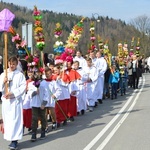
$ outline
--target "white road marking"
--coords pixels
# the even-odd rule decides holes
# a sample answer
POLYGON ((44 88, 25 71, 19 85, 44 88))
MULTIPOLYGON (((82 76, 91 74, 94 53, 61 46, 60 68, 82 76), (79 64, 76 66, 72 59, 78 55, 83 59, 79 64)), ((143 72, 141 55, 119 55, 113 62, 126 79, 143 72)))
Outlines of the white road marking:
POLYGON ((118 123, 113 129, 110 133, 105 139, 99 146, 96 150, 102 150, 113 136, 115 133, 123 123, 130 113, 135 105, 143 89, 145 81, 145 79, 144 77, 142 86, 135 98, 132 104, 129 109, 128 109, 124 115, 118 123))
POLYGON ((134 95, 137 90, 134 90, 134 91, 128 100, 125 104, 121 109, 109 123, 105 126, 101 132, 99 132, 99 133, 86 147, 82 150, 90 150, 96 143, 105 133, 112 125, 118 118, 123 112, 124 114, 124 111, 129 104, 133 98, 134 95))

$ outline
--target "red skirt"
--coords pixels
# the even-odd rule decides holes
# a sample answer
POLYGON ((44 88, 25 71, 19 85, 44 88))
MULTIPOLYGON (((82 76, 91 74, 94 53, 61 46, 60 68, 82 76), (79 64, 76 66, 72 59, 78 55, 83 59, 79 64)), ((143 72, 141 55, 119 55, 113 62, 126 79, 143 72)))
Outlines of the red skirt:
POLYGON ((68 117, 78 116, 77 115, 77 102, 76 97, 71 95, 70 98, 69 102, 68 103, 68 114, 67 112, 68 117))
POLYGON ((55 105, 55 110, 57 123, 60 123, 66 120, 67 119, 68 105, 69 99, 64 99, 66 100, 58 100, 55 105))
POLYGON ((1 118, 0 123, 0 132, 4 133, 4 131, 3 120, 1 118))
POLYGON ((32 109, 23 109, 23 123, 24 127, 29 128, 31 128, 32 116, 32 109))

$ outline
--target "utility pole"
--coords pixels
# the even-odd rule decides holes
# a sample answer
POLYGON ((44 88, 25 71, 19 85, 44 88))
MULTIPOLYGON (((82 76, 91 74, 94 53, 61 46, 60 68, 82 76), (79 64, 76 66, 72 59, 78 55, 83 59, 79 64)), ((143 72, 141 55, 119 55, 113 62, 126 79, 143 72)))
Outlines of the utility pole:
POLYGON ((26 23, 22 25, 22 39, 26 41, 27 45, 27 49, 29 50, 32 55, 33 53, 33 27, 32 23, 27 23, 26 21, 26 23))

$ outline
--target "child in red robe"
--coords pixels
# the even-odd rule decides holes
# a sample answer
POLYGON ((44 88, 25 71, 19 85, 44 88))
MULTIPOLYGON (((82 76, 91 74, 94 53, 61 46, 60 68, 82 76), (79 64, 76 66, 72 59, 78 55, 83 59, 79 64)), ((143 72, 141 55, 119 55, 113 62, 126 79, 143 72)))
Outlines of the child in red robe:
POLYGON ((70 99, 68 105, 68 112, 67 114, 70 120, 70 121, 74 121, 74 116, 77 116, 77 105, 76 94, 78 90, 78 88, 76 84, 77 80, 81 78, 80 74, 76 71, 77 70, 72 69, 72 66, 73 62, 67 62, 66 64, 67 70, 66 68, 65 73, 69 76, 70 80, 70 99))
POLYGON ((53 76, 54 78, 52 79, 56 80, 60 87, 62 91, 62 93, 59 100, 57 100, 57 102, 55 104, 55 109, 57 122, 57 126, 59 127, 61 122, 62 123, 64 124, 62 125, 66 125, 67 121, 68 105, 69 99, 70 99, 70 95, 68 86, 70 82, 70 79, 68 75, 63 72, 61 72, 61 68, 59 64, 57 65, 55 65, 54 68, 54 76, 53 76))
POLYGON ((31 71, 27 71, 28 78, 29 78, 26 82, 26 93, 25 98, 23 102, 23 133, 24 131, 25 126, 27 129, 28 127, 28 131, 32 130, 31 129, 32 114, 32 110, 30 104, 30 96, 28 94, 28 83, 31 82, 32 82, 32 80, 33 72, 31 71))

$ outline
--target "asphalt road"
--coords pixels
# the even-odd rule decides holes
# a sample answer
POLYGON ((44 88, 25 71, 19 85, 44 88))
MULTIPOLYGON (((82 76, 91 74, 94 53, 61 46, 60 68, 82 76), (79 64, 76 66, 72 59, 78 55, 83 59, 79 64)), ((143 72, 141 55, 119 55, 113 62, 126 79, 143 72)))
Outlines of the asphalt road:
MULTIPOLYGON (((126 95, 122 96, 118 95, 118 99, 112 100, 109 99, 103 100, 103 104, 99 104, 97 108, 95 108, 93 112, 86 112, 85 115, 76 117, 74 122, 68 122, 67 126, 62 126, 55 131, 51 131, 46 134, 46 139, 42 140, 39 139, 35 142, 30 142, 31 134, 30 135, 26 129, 25 134, 20 142, 19 140, 19 149, 22 150, 83 150, 142 150, 150 150, 150 87, 150 74, 144 74, 140 81, 140 85, 139 89, 134 90, 129 88, 126 95)), ((9 142, 4 140, 2 135, 0 132, 0 150, 7 150, 9 142)), ((50 129, 52 124, 49 124, 50 129)), ((38 138, 40 135, 39 131, 38 138)))

